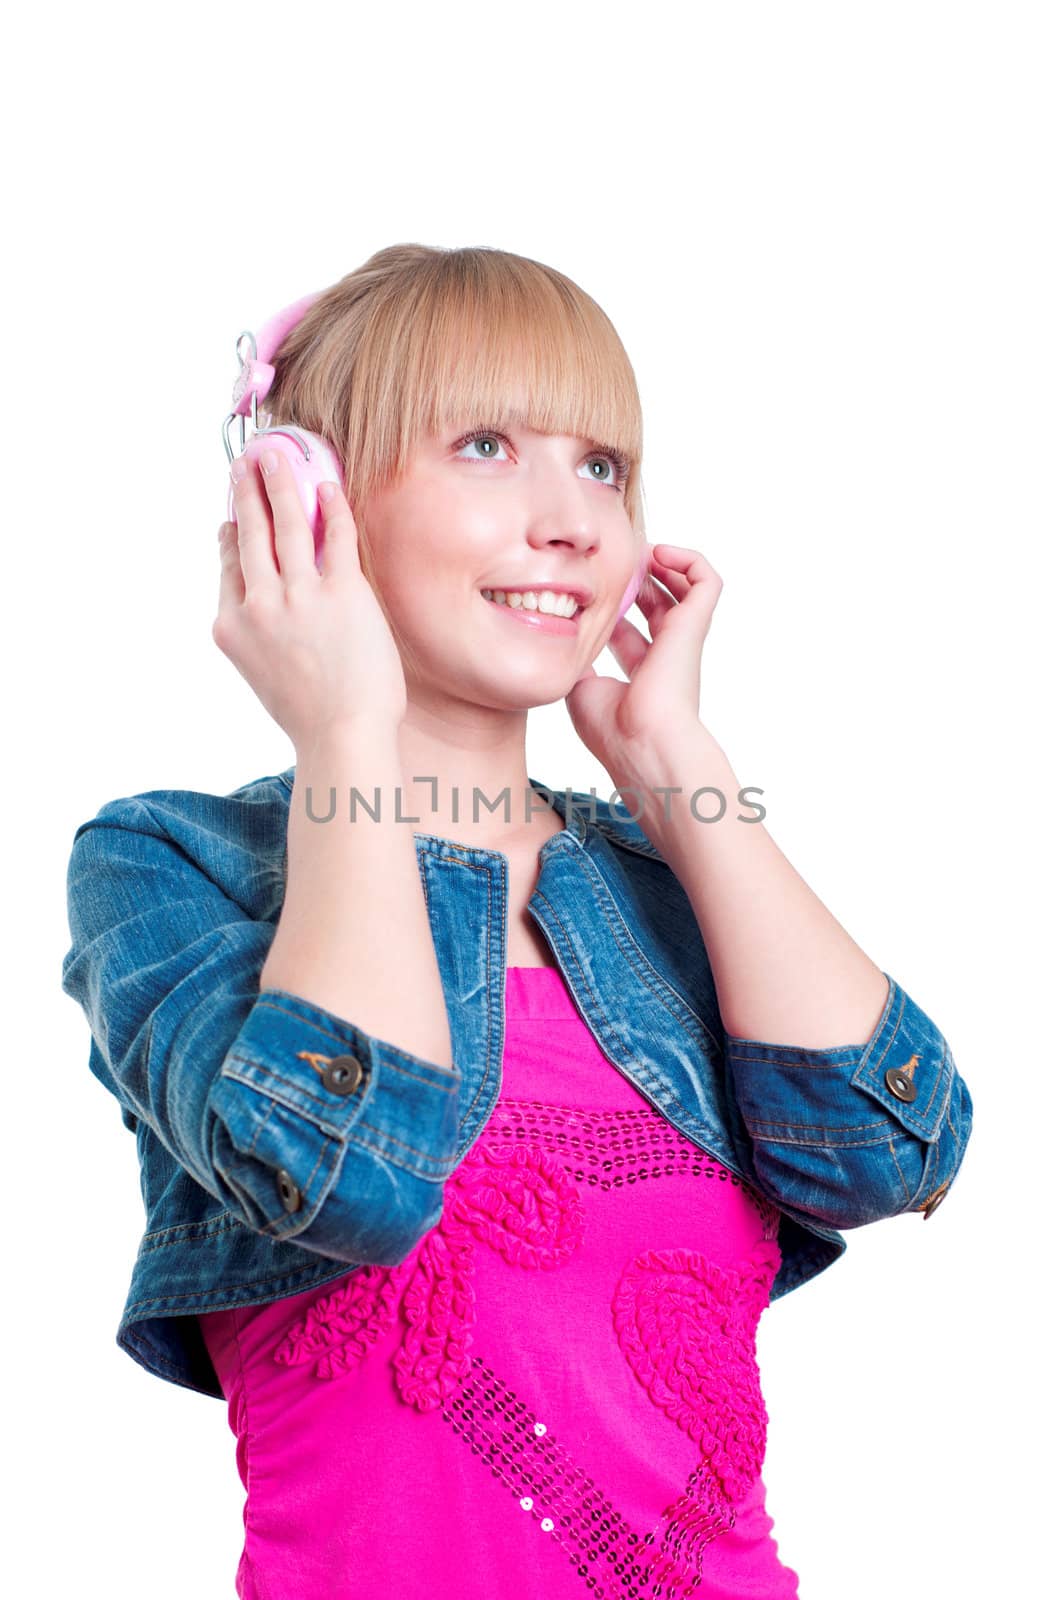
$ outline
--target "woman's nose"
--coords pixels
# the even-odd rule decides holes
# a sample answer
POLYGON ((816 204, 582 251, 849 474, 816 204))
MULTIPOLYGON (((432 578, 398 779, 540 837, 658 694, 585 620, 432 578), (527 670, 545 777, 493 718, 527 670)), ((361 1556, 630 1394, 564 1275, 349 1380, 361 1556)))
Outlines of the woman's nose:
POLYGON ((600 541, 600 519, 594 507, 588 504, 588 496, 585 486, 578 484, 544 484, 533 490, 529 512, 529 534, 542 543, 565 542, 580 551, 596 548, 600 541))

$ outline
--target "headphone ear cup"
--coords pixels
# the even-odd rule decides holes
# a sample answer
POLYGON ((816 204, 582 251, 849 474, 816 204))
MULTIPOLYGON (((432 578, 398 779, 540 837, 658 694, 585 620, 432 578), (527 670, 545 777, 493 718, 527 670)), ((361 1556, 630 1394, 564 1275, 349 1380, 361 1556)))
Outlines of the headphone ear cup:
MULTIPOLYGON (((313 535, 315 564, 321 570, 323 559, 324 522, 317 494, 317 484, 331 480, 344 492, 344 475, 338 455, 324 439, 317 435, 290 425, 260 431, 248 439, 242 457, 255 463, 266 449, 274 449, 289 465, 306 519, 313 535)), ((232 485, 230 481, 227 520, 235 521, 232 485)))

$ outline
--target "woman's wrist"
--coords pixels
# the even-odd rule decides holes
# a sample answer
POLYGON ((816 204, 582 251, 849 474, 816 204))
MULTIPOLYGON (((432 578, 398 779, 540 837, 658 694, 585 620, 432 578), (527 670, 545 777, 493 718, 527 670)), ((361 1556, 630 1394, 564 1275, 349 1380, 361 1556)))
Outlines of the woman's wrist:
POLYGON ((345 764, 350 757, 377 754, 390 757, 398 753, 398 725, 375 718, 359 717, 342 722, 334 722, 309 730, 293 743, 297 769, 317 769, 332 759, 345 764))

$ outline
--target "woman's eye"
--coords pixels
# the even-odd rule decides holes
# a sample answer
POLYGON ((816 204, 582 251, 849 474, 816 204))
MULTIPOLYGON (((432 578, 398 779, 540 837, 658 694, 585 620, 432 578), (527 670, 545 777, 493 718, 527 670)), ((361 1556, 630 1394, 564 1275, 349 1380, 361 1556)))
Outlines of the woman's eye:
MULTIPOLYGON (((502 434, 481 430, 467 435, 457 441, 458 458, 484 460, 506 459, 499 453, 505 450, 507 442, 502 434), (488 446, 486 454, 480 446, 488 446), (473 455, 466 454, 472 449, 473 455)), ((597 453, 581 465, 581 472, 584 466, 589 469, 591 478, 619 491, 623 491, 628 474, 626 466, 619 457, 614 457, 607 453, 597 453)))
POLYGON ((591 475, 595 480, 613 487, 621 487, 623 480, 618 464, 608 456, 596 455, 583 465, 591 469, 591 475), (611 471, 612 478, 607 477, 611 471))
MULTIPOLYGON (((494 434, 482 434, 473 436, 461 441, 461 455, 471 448, 486 444, 492 447, 487 455, 481 451, 477 450, 475 458, 483 460, 494 460, 499 458, 499 452, 503 447, 503 442, 499 436, 494 434)), ((473 459, 466 455, 465 459, 473 459)))

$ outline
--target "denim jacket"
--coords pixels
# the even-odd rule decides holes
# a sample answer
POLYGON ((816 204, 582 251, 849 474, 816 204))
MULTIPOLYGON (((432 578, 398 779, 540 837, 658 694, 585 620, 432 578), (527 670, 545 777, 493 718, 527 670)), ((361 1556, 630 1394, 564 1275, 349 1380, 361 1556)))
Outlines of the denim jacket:
MULTIPOLYGON (((146 1221, 116 1342, 158 1377, 221 1398, 195 1314, 300 1294, 366 1263, 397 1265, 441 1218, 443 1185, 479 1136, 501 1092, 507 943, 506 855, 415 830, 415 845, 449 1018, 454 1068, 419 1058, 297 994, 258 987, 285 893, 287 829, 295 767, 221 795, 160 789, 108 802, 75 832, 67 879, 71 945, 62 962, 62 988, 83 1007, 92 1035, 88 1067, 118 1101, 123 1122, 136 1139, 146 1221)), ((540 851, 540 877, 528 906, 599 1049, 664 1119, 778 1207, 781 1265, 770 1292, 773 1300, 832 1265, 847 1247, 839 1231, 912 1210, 929 1217, 953 1181, 970 1136, 971 1100, 942 1032, 891 975, 885 1006, 869 1040, 822 1050, 733 1037, 723 1028, 710 966, 692 906, 676 876, 624 806, 529 781, 566 824, 540 851)))

